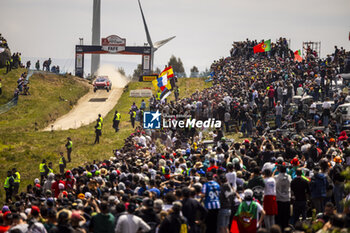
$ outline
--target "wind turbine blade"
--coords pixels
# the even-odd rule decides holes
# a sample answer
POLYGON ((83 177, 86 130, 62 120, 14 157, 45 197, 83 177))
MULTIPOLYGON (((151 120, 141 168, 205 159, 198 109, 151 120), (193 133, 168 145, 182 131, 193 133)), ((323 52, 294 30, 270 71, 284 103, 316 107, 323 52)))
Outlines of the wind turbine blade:
POLYGON ((175 38, 177 36, 172 36, 172 37, 159 41, 155 42, 154 47, 156 49, 160 48, 162 46, 167 43, 171 40, 175 38))
POLYGON ((153 44, 149 33, 145 18, 143 12, 141 5, 140 0, 138 0, 139 5, 143 21, 145 29, 147 40, 149 45, 153 48, 153 44))

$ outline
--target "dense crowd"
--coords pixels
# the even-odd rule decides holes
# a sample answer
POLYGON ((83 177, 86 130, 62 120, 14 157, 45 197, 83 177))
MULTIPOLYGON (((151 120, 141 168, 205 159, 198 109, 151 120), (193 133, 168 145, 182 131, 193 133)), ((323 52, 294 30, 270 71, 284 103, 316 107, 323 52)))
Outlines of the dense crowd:
POLYGON ((3 48, 8 48, 7 40, 3 37, 1 33, 0 34, 0 47, 3 48))
MULTIPOLYGON (((325 59, 318 58, 316 53, 310 48, 303 62, 296 62, 286 40, 282 38, 273 44, 270 52, 254 54, 252 48, 258 42, 248 41, 234 43, 231 56, 214 62, 211 68, 214 73, 212 87, 194 93, 191 97, 169 102, 160 101, 156 96, 150 99, 149 108, 154 111, 158 110, 163 114, 189 116, 196 119, 216 118, 224 122, 224 127, 214 130, 190 128, 165 128, 161 130, 146 129, 136 125, 135 132, 125 139, 124 146, 113 151, 113 156, 108 159, 87 164, 66 171, 56 172, 49 166, 40 165, 41 180, 37 179, 22 193, 17 193, 15 185, 19 178, 16 170, 9 171, 5 183, 9 196, 6 204, 2 209, 0 232, 52 232, 125 232, 130 233, 143 232, 176 233, 278 232, 322 232, 346 230, 350 225, 349 193, 345 186, 346 178, 343 172, 350 163, 350 140, 332 112, 346 100, 346 91, 333 84, 339 74, 347 69, 349 64, 340 62, 348 59, 349 52, 339 49, 325 59), (232 130, 250 138, 231 143, 226 134, 232 130), (294 96, 311 95, 311 105, 294 103, 294 96), (311 106, 321 100, 320 113, 311 106), (284 125, 296 126, 292 129, 283 130, 284 125), (332 106, 328 100, 335 101, 332 106), (208 138, 213 140, 205 143, 208 138)), ((146 110, 146 102, 140 106, 132 105, 133 112, 146 110)))

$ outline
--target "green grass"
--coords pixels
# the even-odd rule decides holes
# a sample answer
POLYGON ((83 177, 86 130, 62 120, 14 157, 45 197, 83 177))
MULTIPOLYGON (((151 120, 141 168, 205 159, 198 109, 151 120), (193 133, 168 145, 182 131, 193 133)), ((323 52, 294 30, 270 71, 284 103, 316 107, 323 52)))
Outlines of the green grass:
MULTIPOLYGON (((4 180, 7 171, 15 166, 21 174, 21 190, 25 189, 26 185, 32 183, 35 178, 39 176, 39 164, 42 159, 53 162, 54 171, 58 172, 59 151, 65 152, 66 137, 71 136, 73 143, 72 162, 68 164, 68 168, 72 168, 94 160, 99 160, 107 159, 112 156, 112 150, 123 146, 124 139, 129 136, 132 130, 128 112, 133 102, 140 106, 142 98, 129 98, 130 90, 148 87, 154 89, 151 82, 131 82, 125 89, 122 95, 114 109, 110 111, 104 119, 104 124, 99 145, 93 145, 94 139, 94 123, 77 129, 49 132, 35 131, 33 126, 35 121, 43 129, 50 121, 50 116, 59 116, 70 109, 69 102, 56 101, 59 95, 63 95, 65 99, 76 97, 73 101, 75 103, 80 92, 77 92, 68 79, 62 78, 52 82, 45 79, 39 75, 33 75, 30 82, 32 96, 26 97, 21 96, 18 106, 6 113, 0 115, 0 131, 2 132, 0 136, 0 177, 4 180), (112 121, 115 109, 119 111, 122 117, 120 125, 120 130, 117 134, 112 127, 112 121), (76 92, 68 94, 70 92, 74 92, 67 87, 73 88, 76 92), (56 110, 59 105, 62 110, 56 110), (58 81, 62 79, 62 83, 58 81)), ((193 92, 209 87, 212 83, 205 83, 203 78, 184 78, 179 80, 177 84, 180 88, 180 98, 190 96, 193 92)), ((5 199, 2 192, 0 194, 0 202, 5 199)), ((75 86, 83 88, 81 84, 75 86)), ((173 94, 169 97, 173 99, 173 94)), ((145 102, 148 104, 146 97, 145 102)))

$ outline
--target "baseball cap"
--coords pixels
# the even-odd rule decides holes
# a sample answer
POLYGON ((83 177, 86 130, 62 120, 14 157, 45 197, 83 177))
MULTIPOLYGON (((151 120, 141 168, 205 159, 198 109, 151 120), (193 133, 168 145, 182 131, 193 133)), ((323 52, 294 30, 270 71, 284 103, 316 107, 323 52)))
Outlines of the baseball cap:
POLYGON ((244 192, 244 196, 247 197, 253 197, 253 191, 250 189, 246 189, 244 192))
POLYGON ((32 206, 31 209, 31 215, 35 215, 40 213, 40 210, 38 206, 32 206))

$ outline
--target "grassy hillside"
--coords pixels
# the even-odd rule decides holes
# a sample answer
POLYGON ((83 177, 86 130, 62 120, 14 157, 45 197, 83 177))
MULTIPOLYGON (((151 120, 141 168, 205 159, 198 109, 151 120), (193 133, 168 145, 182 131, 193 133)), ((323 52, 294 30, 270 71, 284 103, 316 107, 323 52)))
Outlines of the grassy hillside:
MULTIPOLYGON (((7 170, 15 166, 22 176, 21 189, 23 190, 28 184, 33 182, 34 178, 39 177, 39 164, 44 157, 48 161, 52 161, 54 165, 54 171, 58 173, 58 162, 59 158, 58 153, 65 150, 66 137, 70 136, 74 143, 72 155, 72 162, 68 164, 68 169, 95 160, 102 160, 112 156, 112 150, 118 148, 122 147, 124 140, 132 131, 131 124, 129 118, 128 112, 133 101, 139 106, 141 102, 142 98, 129 98, 130 90, 147 87, 152 87, 152 83, 148 82, 133 82, 128 85, 114 109, 105 117, 102 135, 99 145, 93 145, 94 139, 94 125, 92 124, 73 130, 48 132, 36 131, 33 128, 33 122, 39 122, 42 129, 49 118, 46 114, 55 112, 55 108, 47 109, 49 105, 55 103, 55 98, 51 97, 48 101, 45 96, 45 92, 41 92, 44 96, 34 105, 37 110, 36 114, 32 114, 33 110, 30 110, 30 103, 17 110, 13 110, 0 116, 0 131, 2 132, 0 138, 0 172, 1 182, 3 181, 7 170), (115 109, 121 112, 122 118, 120 125, 120 130, 117 134, 112 127, 112 120, 115 109), (16 119, 22 114, 24 114, 22 120, 16 119), (11 122, 18 122, 23 124, 20 126, 11 122), (42 119, 45 115, 46 119, 42 119)), ((201 90, 212 85, 209 83, 205 83, 204 79, 196 78, 185 78, 179 80, 178 84, 180 88, 180 97, 188 96, 198 89, 201 90)), ((33 78, 31 83, 33 94, 36 89, 42 86, 40 82, 36 83, 33 78)), ((64 94, 66 99, 71 96, 66 93, 67 89, 64 89, 64 94)), ((46 88, 53 86, 57 87, 57 83, 53 83, 46 88)), ((1 193, 0 202, 4 199, 3 193, 1 193)))
MULTIPOLYGON (((59 76, 51 74, 34 74, 29 80, 30 91, 31 95, 25 96, 20 94, 19 98, 18 105, 10 110, 6 113, 0 115, 0 128, 8 133, 16 133, 33 130, 36 124, 38 129, 40 129, 52 122, 60 116, 68 112, 79 99, 82 96, 89 90, 87 83, 84 86, 83 82, 71 76, 59 76)), ((11 72, 4 77, 3 88, 4 96, 1 96, 1 102, 6 102, 12 98, 13 92, 17 85, 17 80, 21 73, 25 72, 25 69, 19 69, 11 72)))

